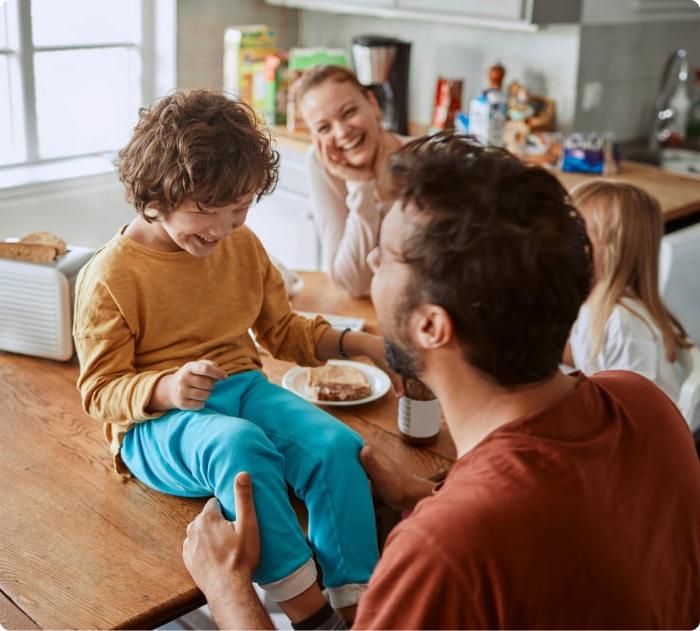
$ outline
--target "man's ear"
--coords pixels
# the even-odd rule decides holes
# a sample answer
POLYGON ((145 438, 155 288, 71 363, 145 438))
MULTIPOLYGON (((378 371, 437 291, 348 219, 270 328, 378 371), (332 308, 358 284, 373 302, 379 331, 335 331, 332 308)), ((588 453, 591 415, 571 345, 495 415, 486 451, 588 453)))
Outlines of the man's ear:
POLYGON ((426 351, 441 348, 449 344, 454 338, 454 326, 451 318, 447 311, 441 306, 426 303, 419 306, 415 309, 411 319, 411 333, 415 345, 422 350, 426 351))

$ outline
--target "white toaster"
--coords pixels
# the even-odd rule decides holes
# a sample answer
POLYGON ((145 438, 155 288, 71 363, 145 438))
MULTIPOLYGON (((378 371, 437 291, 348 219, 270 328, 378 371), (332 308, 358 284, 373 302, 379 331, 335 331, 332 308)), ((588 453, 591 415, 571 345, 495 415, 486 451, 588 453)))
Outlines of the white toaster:
POLYGON ((73 292, 77 273, 93 254, 94 250, 86 247, 68 246, 68 252, 51 263, 45 264, 18 261, 0 258, 0 350, 64 361, 72 357, 74 349, 72 338, 73 292))

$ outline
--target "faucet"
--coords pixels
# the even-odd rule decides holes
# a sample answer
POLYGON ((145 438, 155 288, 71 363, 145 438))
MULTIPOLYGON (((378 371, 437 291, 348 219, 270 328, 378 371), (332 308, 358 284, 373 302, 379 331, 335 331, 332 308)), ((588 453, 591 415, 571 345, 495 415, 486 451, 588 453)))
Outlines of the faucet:
POLYGON ((688 83, 689 73, 689 64, 687 52, 683 47, 672 52, 665 63, 655 101, 654 111, 649 131, 648 146, 650 151, 657 152, 661 144, 671 136, 673 120, 679 115, 671 106, 670 101, 679 83, 688 83))

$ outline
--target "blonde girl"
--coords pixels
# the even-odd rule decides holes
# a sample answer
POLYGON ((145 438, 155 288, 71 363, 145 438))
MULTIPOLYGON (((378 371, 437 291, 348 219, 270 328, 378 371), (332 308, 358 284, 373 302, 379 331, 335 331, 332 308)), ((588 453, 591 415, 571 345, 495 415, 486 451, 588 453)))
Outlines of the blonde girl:
POLYGON ((671 398, 677 402, 681 384, 685 375, 678 361, 679 350, 692 346, 681 324, 664 306, 658 290, 658 256, 663 227, 661 211, 657 200, 642 190, 630 184, 598 180, 582 184, 572 191, 573 202, 585 218, 587 231, 593 245, 594 265, 593 289, 580 311, 570 337, 570 356, 566 358, 585 374, 611 369, 630 370, 641 374, 657 384, 671 398))

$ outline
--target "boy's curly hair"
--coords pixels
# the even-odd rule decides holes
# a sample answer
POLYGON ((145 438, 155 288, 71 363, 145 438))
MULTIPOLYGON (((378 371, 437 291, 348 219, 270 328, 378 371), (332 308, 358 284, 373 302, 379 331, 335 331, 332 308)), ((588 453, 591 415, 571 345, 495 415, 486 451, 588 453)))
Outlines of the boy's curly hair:
POLYGON ((199 208, 218 207, 234 203, 252 192, 256 200, 273 191, 278 179, 279 154, 273 149, 270 131, 259 123, 252 109, 242 102, 209 90, 179 91, 158 100, 151 107, 140 109, 140 119, 128 144, 119 153, 117 164, 119 176, 125 187, 127 201, 149 222, 154 217, 144 212, 148 204, 155 203, 161 213, 169 212, 186 200, 192 200, 199 208))

